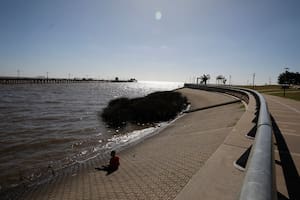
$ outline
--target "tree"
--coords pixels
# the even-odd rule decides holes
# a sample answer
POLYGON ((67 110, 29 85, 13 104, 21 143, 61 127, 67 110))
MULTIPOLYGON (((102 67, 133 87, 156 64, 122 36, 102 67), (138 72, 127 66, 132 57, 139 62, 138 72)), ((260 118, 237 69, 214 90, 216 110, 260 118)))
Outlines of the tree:
POLYGON ((278 76, 278 83, 281 84, 289 84, 300 85, 300 73, 298 72, 292 72, 286 71, 282 73, 278 76))
POLYGON ((216 78, 217 84, 221 83, 220 82, 224 84, 226 84, 227 79, 222 75, 218 75, 216 78))
POLYGON ((204 84, 206 85, 208 80, 210 79, 210 75, 208 74, 204 74, 200 77, 201 81, 201 84, 205 83, 204 84))

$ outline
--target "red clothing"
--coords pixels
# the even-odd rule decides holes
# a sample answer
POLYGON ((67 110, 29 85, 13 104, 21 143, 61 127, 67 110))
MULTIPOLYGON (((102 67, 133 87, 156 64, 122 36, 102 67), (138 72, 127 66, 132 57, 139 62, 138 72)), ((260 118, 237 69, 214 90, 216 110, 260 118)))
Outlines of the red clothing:
POLYGON ((116 157, 112 157, 110 160, 110 162, 109 167, 114 170, 117 170, 120 164, 119 161, 119 157, 115 156, 116 157))

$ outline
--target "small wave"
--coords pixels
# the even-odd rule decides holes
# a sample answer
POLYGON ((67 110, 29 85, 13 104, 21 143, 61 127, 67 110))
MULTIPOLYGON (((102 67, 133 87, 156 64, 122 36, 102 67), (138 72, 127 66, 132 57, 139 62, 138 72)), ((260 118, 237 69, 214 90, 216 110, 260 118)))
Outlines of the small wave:
POLYGON ((84 155, 88 153, 88 152, 89 151, 85 150, 81 152, 81 155, 84 155))
POLYGON ((96 136, 101 136, 102 135, 101 131, 100 133, 97 133, 96 136))
POLYGON ((68 116, 64 115, 47 115, 45 116, 37 117, 30 119, 33 121, 38 121, 36 122, 42 121, 40 122, 49 121, 61 121, 61 120, 66 118, 68 116))
POLYGON ((59 104, 63 102, 59 101, 46 101, 43 103, 50 104, 59 104))
POLYGON ((46 139, 40 139, 38 140, 25 143, 23 143, 11 145, 3 149, 1 149, 0 153, 15 152, 20 152, 22 151, 35 149, 35 150, 39 149, 43 149, 47 146, 54 144, 65 144, 69 142, 71 142, 75 140, 74 138, 48 138, 46 139))

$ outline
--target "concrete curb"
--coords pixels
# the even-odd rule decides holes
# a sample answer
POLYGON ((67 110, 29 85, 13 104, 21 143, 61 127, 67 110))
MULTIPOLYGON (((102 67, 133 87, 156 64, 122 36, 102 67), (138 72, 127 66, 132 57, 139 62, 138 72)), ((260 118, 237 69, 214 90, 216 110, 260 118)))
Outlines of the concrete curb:
POLYGON ((203 110, 217 107, 231 104, 236 103, 238 103, 242 101, 240 100, 233 100, 235 101, 231 101, 223 103, 210 106, 203 107, 189 110, 182 112, 185 113, 189 113, 203 110))

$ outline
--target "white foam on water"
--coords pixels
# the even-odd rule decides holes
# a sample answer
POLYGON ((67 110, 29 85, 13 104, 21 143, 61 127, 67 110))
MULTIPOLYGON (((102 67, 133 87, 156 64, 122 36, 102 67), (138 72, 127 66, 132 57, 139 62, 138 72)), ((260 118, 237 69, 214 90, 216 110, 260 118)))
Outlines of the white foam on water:
POLYGON ((120 148, 132 143, 136 142, 150 136, 158 133, 162 130, 175 120, 171 122, 165 122, 157 124, 155 127, 150 127, 145 129, 132 131, 123 135, 114 135, 112 138, 108 139, 106 144, 102 146, 93 148, 93 152, 97 154, 90 157, 89 158, 76 160, 75 162, 79 163, 83 163, 87 161, 95 158, 100 155, 104 152, 106 152, 120 148), (98 153, 95 152, 100 152, 98 153))
POLYGON ((123 135, 115 135, 111 138, 109 143, 106 144, 106 147, 110 149, 112 149, 129 144, 130 143, 135 142, 151 134, 160 128, 159 126, 155 127, 152 127, 140 130, 136 130, 123 135))
POLYGON ((169 125, 176 121, 178 119, 185 115, 182 113, 190 109, 190 105, 188 105, 186 109, 183 111, 182 111, 180 115, 173 120, 168 122, 163 122, 156 124, 156 126, 130 132, 123 135, 114 135, 112 138, 108 139, 108 144, 107 142, 103 149, 107 149, 111 150, 126 146, 127 145, 138 141, 146 138, 153 135, 157 134, 164 129, 169 125))

